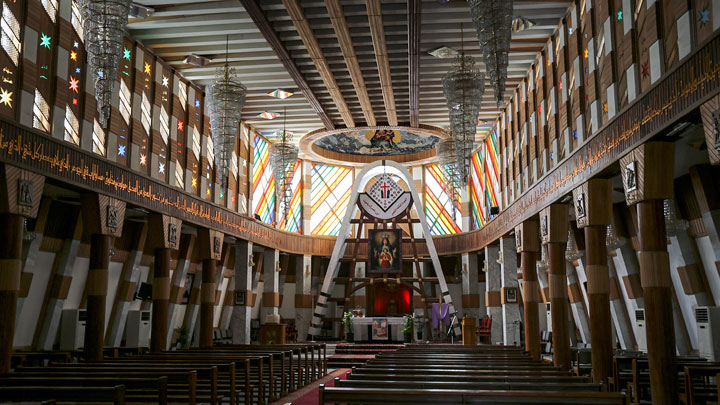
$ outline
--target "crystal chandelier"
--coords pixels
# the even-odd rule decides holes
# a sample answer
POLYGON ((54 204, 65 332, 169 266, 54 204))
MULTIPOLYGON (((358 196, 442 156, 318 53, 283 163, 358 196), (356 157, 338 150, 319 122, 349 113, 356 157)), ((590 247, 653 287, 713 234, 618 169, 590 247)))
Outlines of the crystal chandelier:
POLYGON ((85 46, 88 56, 88 66, 93 74, 95 86, 95 94, 99 116, 99 122, 102 127, 106 128, 111 109, 111 101, 118 67, 123 51, 123 42, 131 0, 82 0, 80 5, 85 46))
POLYGON ((625 239, 621 237, 617 236, 617 234, 612 224, 607 226, 606 241, 606 245, 609 249, 614 250, 618 249, 625 243, 625 239))
MULTIPOLYGON (((270 162, 276 185, 275 189, 276 195, 276 199, 279 203, 278 207, 282 209, 283 215, 287 222, 288 214, 292 197, 292 188, 291 186, 293 174, 293 169, 298 159, 299 148, 292 143, 292 135, 285 130, 285 120, 283 124, 283 129, 280 135, 280 141, 273 144, 270 156, 270 162)), ((284 113, 284 121, 287 115, 284 113)))
POLYGON ((454 220, 456 216, 456 205, 459 199, 460 181, 459 166, 456 153, 455 142, 450 136, 439 140, 435 146, 441 170, 445 177, 447 184, 452 196, 452 210, 451 215, 454 220))
POLYGON ((670 199, 663 200, 664 210, 665 224, 668 235, 675 235, 679 232, 687 230, 689 226, 688 221, 678 218, 676 214, 674 201, 670 199))
POLYGON ((450 111, 449 115, 450 125, 454 142, 458 172, 459 184, 464 187, 467 183, 470 170, 470 161, 473 149, 480 107, 484 90, 484 76, 475 66, 475 60, 461 52, 450 71, 443 77, 443 89, 447 105, 450 111))
POLYGON ((487 74, 494 91, 497 105, 501 106, 504 96, 511 37, 513 26, 513 0, 468 0, 471 10, 472 18, 483 54, 487 74))
POLYGON ((582 252, 578 251, 576 248, 573 240, 572 231, 569 231, 568 237, 568 241, 566 247, 565 257, 567 261, 573 262, 582 258, 583 256, 582 252))
POLYGON ((243 84, 236 80, 234 70, 229 67, 227 60, 227 39, 226 42, 226 61, 224 67, 217 71, 215 81, 207 87, 208 106, 217 172, 219 177, 217 182, 223 188, 227 187, 228 170, 235 146, 237 131, 241 116, 241 112, 245 102, 247 90, 243 84))
POLYGON ((547 249, 548 249, 547 245, 542 245, 541 248, 541 258, 537 263, 537 270, 543 272, 548 270, 549 268, 549 264, 547 256, 547 249))

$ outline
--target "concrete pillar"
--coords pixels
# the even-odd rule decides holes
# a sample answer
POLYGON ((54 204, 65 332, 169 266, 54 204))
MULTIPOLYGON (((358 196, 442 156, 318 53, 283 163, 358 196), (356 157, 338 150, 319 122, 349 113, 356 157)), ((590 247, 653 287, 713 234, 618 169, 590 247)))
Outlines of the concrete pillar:
POLYGON ((478 257, 477 252, 463 253, 461 257, 462 265, 461 269, 462 287, 462 305, 465 316, 473 317, 477 320, 482 317, 479 288, 480 285, 478 279, 479 274, 478 257))
POLYGON ((651 392, 654 404, 674 404, 678 402, 678 394, 675 335, 667 332, 667 328, 674 324, 673 307, 673 294, 663 208, 663 200, 673 197, 673 178, 674 144, 661 142, 649 142, 640 146, 623 157, 620 162, 626 201, 630 205, 635 205, 637 210, 638 241, 639 247, 638 255, 643 293, 645 300, 645 312, 651 392))
POLYGON ((499 245, 489 245, 485 247, 485 260, 486 282, 485 302, 487 315, 492 317, 490 343, 495 344, 504 342, 503 335, 504 326, 503 317, 503 311, 501 301, 501 290, 502 286, 501 267, 497 261, 499 258, 499 245))
POLYGON ((518 346, 521 344, 520 335, 520 313, 519 296, 517 274, 517 257, 515 241, 515 237, 502 237, 500 240, 501 278, 501 298, 503 318, 503 341, 505 345, 511 345, 518 346))
POLYGON ((573 263, 566 260, 566 271, 568 282, 568 292, 570 304, 570 308, 577 328, 580 335, 580 339, 585 343, 591 343, 590 327, 588 320, 588 313, 586 308, 578 278, 576 269, 573 263))
POLYGON ((296 265, 295 305, 296 315, 296 327, 298 331, 298 341, 307 341, 310 324, 312 317, 313 302, 312 287, 312 255, 304 255, 302 256, 297 256, 295 261, 296 265))
POLYGON ((252 255, 253 243, 248 241, 240 240, 235 243, 235 286, 234 308, 231 317, 230 325, 232 331, 233 343, 238 344, 247 344, 251 343, 251 317, 253 288, 252 255))
MULTIPOLYGON (((217 231, 210 229, 200 229, 198 237, 199 247, 199 257, 202 261, 202 268, 200 292, 200 305, 199 328, 197 328, 199 335, 198 343, 200 347, 212 347, 213 341, 213 326, 218 262, 222 257, 224 235, 217 231)), ((196 274, 196 282, 199 275, 196 274)))
POLYGON ((537 219, 533 218, 525 221, 515 228, 515 236, 517 251, 521 255, 522 278, 524 317, 525 341, 525 349, 535 359, 540 359, 540 337, 538 304, 540 300, 540 290, 537 273, 536 263, 539 256, 540 243, 539 230, 539 223, 537 219))
POLYGON ((279 254, 278 250, 266 248, 264 252, 263 269, 263 291, 260 323, 265 323, 266 316, 269 314, 279 314, 280 299, 279 288, 280 275, 279 254))
POLYGON ((176 319, 178 307, 181 305, 185 288, 189 288, 185 284, 194 246, 195 246, 196 235, 192 234, 180 235, 180 246, 179 253, 175 270, 173 271, 171 284, 169 305, 168 306, 168 334, 166 342, 166 349, 170 348, 172 341, 174 331, 178 323, 176 319))
POLYGON ((622 349, 627 350, 634 350, 636 345, 632 328, 632 324, 633 320, 627 310, 620 287, 612 255, 608 259, 608 263, 610 287, 610 295, 609 295, 612 320, 617 339, 622 349))

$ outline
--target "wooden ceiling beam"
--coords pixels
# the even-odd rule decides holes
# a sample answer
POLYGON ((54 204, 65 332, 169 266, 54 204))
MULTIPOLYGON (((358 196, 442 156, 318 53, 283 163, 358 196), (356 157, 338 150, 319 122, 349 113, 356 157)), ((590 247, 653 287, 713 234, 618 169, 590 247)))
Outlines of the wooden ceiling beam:
POLYGON ((380 0, 366 0, 367 13, 380 81, 381 85, 382 93, 389 125, 395 126, 398 124, 396 108, 388 57, 386 41, 380 0))
POLYGON ((376 126, 376 119, 370 101, 362 72, 354 48, 353 42, 340 0, 325 0, 326 7, 335 33, 336 38, 340 46, 341 50, 364 116, 367 125, 372 126, 376 126))
POLYGON ((419 79, 420 57, 419 52, 421 37, 420 30, 422 0, 408 0, 408 56, 409 86, 410 126, 415 127, 419 127, 419 79))
POLYGON ((309 103, 316 112, 327 130, 335 130, 335 126, 320 102, 301 73, 299 68, 291 58, 289 53, 280 40, 259 4, 257 0, 239 0, 241 4, 247 12, 281 62, 309 103))
POLYGON ((292 21, 304 45, 321 77, 324 84, 331 95, 336 107, 340 113, 346 126, 349 128, 355 127, 354 120, 349 110, 342 94, 339 89, 329 65, 315 36, 299 0, 282 0, 286 10, 292 21))

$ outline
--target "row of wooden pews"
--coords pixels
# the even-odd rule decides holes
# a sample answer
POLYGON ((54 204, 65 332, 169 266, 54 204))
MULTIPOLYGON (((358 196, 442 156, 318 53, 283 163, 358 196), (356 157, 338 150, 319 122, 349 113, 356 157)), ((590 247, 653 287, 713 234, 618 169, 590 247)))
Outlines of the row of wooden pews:
POLYGON ((487 403, 522 404, 550 403, 557 404, 626 404, 626 397, 624 393, 601 392, 601 385, 591 383, 588 377, 576 376, 544 362, 531 359, 529 355, 517 347, 444 345, 409 345, 394 352, 383 352, 364 366, 353 368, 346 380, 336 379, 333 387, 319 386, 319 404, 337 403, 352 404, 381 404, 396 403, 400 404, 487 403))
MULTIPOLYGON (((712 363, 703 358, 694 356, 678 356, 676 360, 678 383, 680 394, 680 401, 689 405, 712 403, 717 403, 720 396, 720 388, 718 384, 720 372, 720 363, 712 363)), ((610 388, 616 391, 625 390, 630 394, 633 404, 651 403, 650 392, 650 370, 647 354, 640 352, 623 352, 615 355, 613 359, 613 375, 610 381, 610 388)))
POLYGON ((171 351, 154 354, 136 354, 105 358, 96 362, 51 362, 46 366, 18 366, 10 373, 0 376, 0 396, 2 402, 55 400, 61 402, 123 403, 242 404, 266 404, 319 378, 327 373, 326 349, 323 343, 299 343, 287 345, 237 345, 227 344, 214 347, 171 351))

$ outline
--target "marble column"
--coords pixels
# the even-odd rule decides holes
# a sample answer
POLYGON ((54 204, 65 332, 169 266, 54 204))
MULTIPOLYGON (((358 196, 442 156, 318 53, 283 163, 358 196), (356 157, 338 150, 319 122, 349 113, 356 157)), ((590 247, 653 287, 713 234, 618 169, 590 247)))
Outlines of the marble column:
POLYGON ((520 324, 521 320, 520 311, 517 272, 518 272, 516 246, 514 237, 503 237, 500 239, 501 279, 501 298, 503 318, 503 343, 507 345, 520 346, 521 342, 520 335, 520 324))
POLYGON ((478 255, 476 251, 462 254, 461 259, 462 297, 462 305, 465 316, 474 317, 477 321, 479 326, 479 320, 482 316, 478 278, 479 274, 478 261, 478 255))
POLYGON ((498 262, 499 256, 499 246, 496 244, 485 246, 485 257, 486 287, 485 296, 486 312, 492 319, 491 325, 490 344, 496 344, 504 342, 503 335, 504 326, 503 317, 503 311, 501 301, 501 290, 502 286, 501 267, 498 262))
POLYGON ((230 324, 234 344, 247 344, 251 343, 251 313, 252 309, 253 281, 252 254, 253 246, 251 241, 239 240, 235 244, 235 263, 234 267, 235 275, 235 287, 234 308, 232 312, 230 324))
POLYGON ((264 252, 263 269, 263 290, 260 322, 265 324, 267 315, 271 314, 275 315, 279 314, 280 298, 279 288, 280 278, 279 251, 274 249, 266 248, 264 252))
POLYGON ((312 255, 304 255, 302 256, 297 256, 295 261, 296 265, 295 305, 296 313, 296 327, 298 331, 298 341, 307 341, 310 324, 312 317, 313 306, 312 283, 312 255))

